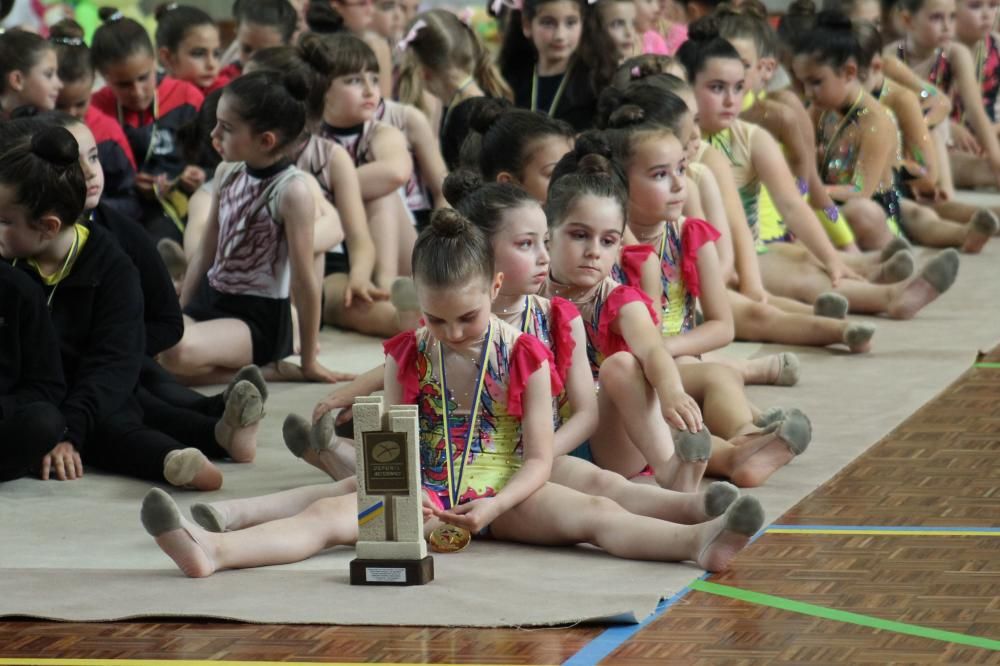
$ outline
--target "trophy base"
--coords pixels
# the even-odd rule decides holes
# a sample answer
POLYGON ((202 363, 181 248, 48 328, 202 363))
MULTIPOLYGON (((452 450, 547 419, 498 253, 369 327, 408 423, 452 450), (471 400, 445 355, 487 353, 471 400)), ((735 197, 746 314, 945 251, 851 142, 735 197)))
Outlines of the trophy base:
POLYGON ((350 566, 350 585, 383 585, 398 586, 421 585, 431 582, 434 578, 433 558, 429 555, 419 560, 363 559, 358 558, 351 561, 350 566))

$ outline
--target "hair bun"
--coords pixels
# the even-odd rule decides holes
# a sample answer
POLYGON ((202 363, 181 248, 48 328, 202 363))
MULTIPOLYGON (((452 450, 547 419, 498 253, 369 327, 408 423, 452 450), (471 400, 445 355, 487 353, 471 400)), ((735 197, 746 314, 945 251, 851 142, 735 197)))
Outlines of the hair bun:
POLYGON ((98 11, 98 16, 104 24, 110 24, 121 20, 125 18, 121 11, 114 7, 109 7, 105 6, 100 8, 98 11))
POLYGON ((171 11, 178 9, 179 5, 177 2, 165 2, 167 3, 162 3, 156 6, 154 10, 154 16, 157 21, 161 21, 163 19, 164 15, 171 11))
POLYGON ((852 23, 850 18, 842 12, 838 10, 823 10, 816 16, 816 27, 823 28, 829 30, 843 31, 852 32, 852 23))
POLYGON ((75 20, 66 18, 59 21, 50 28, 50 41, 70 46, 83 46, 85 33, 84 30, 75 20))
POLYGON ((816 13, 816 6, 813 0, 794 0, 788 7, 785 15, 792 16, 814 16, 816 13))
POLYGON ((646 116, 645 112, 640 106, 633 104, 624 104, 617 109, 610 116, 608 120, 608 127, 614 129, 620 129, 642 124, 645 120, 646 116))
POLYGON ((576 156, 578 164, 582 167, 577 171, 584 173, 611 173, 610 162, 613 156, 613 149, 603 134, 595 129, 583 133, 578 137, 572 153, 576 156), (603 159, 601 163, 606 166, 600 171, 582 169, 583 163, 595 164, 595 162, 586 160, 590 157, 598 157, 603 159))
POLYGON ((447 208, 442 208, 433 212, 429 227, 438 238, 457 238, 469 233, 473 226, 469 221, 456 210, 447 208))
POLYGON ((69 168, 78 163, 79 159, 79 146, 73 134, 64 127, 55 126, 45 128, 33 135, 31 142, 31 150, 34 155, 61 169, 69 168))
POLYGON ((490 102, 485 102, 477 106, 472 112, 469 119, 469 125, 475 131, 481 134, 485 134, 499 119, 502 114, 510 109, 509 103, 503 103, 507 101, 491 97, 490 102))
POLYGON ((290 70, 281 75, 282 82, 285 88, 292 97, 298 101, 303 102, 307 100, 310 90, 309 82, 303 71, 294 70, 290 70))
POLYGON ((688 34, 688 39, 694 42, 705 41, 709 41, 720 37, 720 18, 714 15, 708 15, 700 18, 689 25, 688 34))
POLYGON ((446 199, 452 206, 456 207, 471 194, 483 186, 484 182, 482 178, 478 173, 466 168, 459 168, 448 175, 445 179, 443 185, 443 193, 446 199))
POLYGON ((321 34, 332 34, 346 30, 343 17, 339 11, 332 7, 331 3, 325 0, 321 1, 309 0, 306 10, 305 19, 307 26, 312 33, 321 34))

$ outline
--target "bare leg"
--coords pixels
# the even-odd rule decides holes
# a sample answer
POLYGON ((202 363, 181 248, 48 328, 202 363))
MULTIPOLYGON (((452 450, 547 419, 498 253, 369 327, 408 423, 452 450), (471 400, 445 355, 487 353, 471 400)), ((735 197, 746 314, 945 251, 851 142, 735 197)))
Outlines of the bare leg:
POLYGON ((357 541, 356 495, 352 494, 318 500, 296 516, 257 525, 243 530, 218 534, 207 531, 183 518, 170 496, 154 487, 144 498, 141 515, 143 525, 159 546, 188 577, 206 577, 221 569, 244 568, 298 562, 334 545, 350 545, 357 541))
POLYGON ((697 489, 705 467, 704 460, 682 460, 676 452, 670 428, 662 416, 658 398, 646 380, 641 367, 635 357, 628 353, 617 353, 606 359, 600 369, 598 404, 600 416, 597 428, 590 440, 594 461, 600 466, 630 478, 640 473, 647 464, 653 469, 656 480, 662 487, 680 491, 692 492, 697 489))
POLYGON ((761 485, 775 472, 805 450, 811 440, 811 423, 800 411, 792 409, 782 412, 780 419, 769 424, 764 430, 737 437, 728 442, 713 438, 713 452, 709 461, 708 474, 728 478, 739 487, 755 487, 761 485))
POLYGON ((954 181, 954 187, 962 189, 992 188, 996 186, 996 179, 991 169, 985 167, 984 158, 967 153, 953 150, 949 152, 947 156, 950 162, 954 181))
POLYGON ((575 457, 563 455, 555 457, 550 481, 587 494, 610 498, 632 513, 683 524, 694 524, 703 522, 720 515, 740 494, 732 484, 720 482, 711 483, 704 492, 681 493, 651 485, 634 483, 617 473, 602 469, 587 461, 575 457))
POLYGON ((754 417, 745 393, 744 385, 739 375, 730 369, 715 363, 692 363, 678 365, 685 391, 701 405, 705 423, 711 432, 721 438, 727 439, 757 430, 752 422, 754 417))
MULTIPOLYGON (((739 294, 730 291, 730 303, 733 310, 736 332, 736 339, 751 341, 810 346, 826 346, 836 344, 848 344, 847 332, 851 324, 844 320, 801 314, 788 314, 768 304, 757 303, 739 294)), ((855 353, 870 351, 870 338, 862 342, 856 336, 851 339, 855 344, 849 348, 855 353)))
POLYGON ((192 517, 200 525, 211 532, 221 532, 239 530, 256 525, 297 515, 318 500, 326 498, 343 496, 357 491, 356 477, 351 477, 340 482, 319 484, 291 489, 267 495, 206 503, 197 503, 191 506, 192 517))
POLYGON ((961 223, 940 218, 934 209, 903 199, 902 204, 904 227, 908 235, 921 245, 938 248, 951 247, 959 248, 965 253, 978 253, 996 232, 1000 225, 992 212, 986 209, 975 210, 968 223, 961 223))
POLYGON ((724 366, 734 371, 741 376, 745 385, 764 385, 793 386, 798 382, 800 375, 800 366, 797 355, 790 352, 784 352, 746 359, 736 358, 717 352, 708 352, 702 355, 702 360, 708 362, 724 366))
POLYGON ((412 228, 412 223, 404 201, 397 190, 385 196, 365 204, 372 237, 375 243, 376 255, 374 281, 377 286, 387 289, 398 274, 400 262, 400 241, 398 237, 404 224, 412 228))
POLYGON ((348 274, 336 273, 325 278, 323 285, 325 301, 324 300, 323 323, 347 330, 352 330, 363 334, 388 339, 403 330, 400 326, 396 310, 388 300, 379 300, 369 303, 356 298, 349 308, 345 307, 344 300, 348 282, 348 274))
POLYGON ((206 374, 220 368, 230 368, 233 372, 253 362, 253 351, 250 330, 243 321, 236 319, 221 319, 199 322, 184 316, 185 328, 181 340, 173 347, 163 352, 159 357, 161 365, 179 378, 191 378, 206 374))
POLYGON ((725 569, 763 523, 763 510, 754 498, 742 497, 732 504, 724 515, 710 522, 695 526, 684 526, 630 513, 611 500, 587 495, 556 484, 548 483, 529 498, 497 519, 491 526, 492 533, 497 539, 545 545, 593 544, 616 556, 631 559, 661 561, 677 561, 692 560, 709 571, 720 571, 725 569))
POLYGON ((893 235, 888 226, 885 212, 876 202, 866 199, 855 198, 847 201, 840 209, 856 236, 858 246, 863 250, 879 250, 892 239, 893 235))

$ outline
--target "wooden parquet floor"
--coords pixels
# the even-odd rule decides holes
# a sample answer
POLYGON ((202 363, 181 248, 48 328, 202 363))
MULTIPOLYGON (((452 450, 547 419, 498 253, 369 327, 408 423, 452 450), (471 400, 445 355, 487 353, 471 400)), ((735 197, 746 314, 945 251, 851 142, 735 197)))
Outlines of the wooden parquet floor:
MULTIPOLYGON (((874 617, 1000 640, 1000 536, 936 536, 766 533, 741 554, 733 570, 708 581, 874 617)), ((560 664, 604 631, 601 627, 504 630, 256 625, 210 622, 159 622, 79 624, 13 620, 0 622, 0 658, 23 658, 22 664, 41 658, 131 659, 519 664, 560 664)), ((842 525, 1000 527, 1000 368, 974 368, 777 522, 786 525, 842 525)), ((844 623, 692 591, 605 658, 607 664, 729 664, 818 663, 864 664, 919 663, 1000 664, 1000 652, 844 623)), ((982 360, 1000 362, 1000 349, 982 360)))

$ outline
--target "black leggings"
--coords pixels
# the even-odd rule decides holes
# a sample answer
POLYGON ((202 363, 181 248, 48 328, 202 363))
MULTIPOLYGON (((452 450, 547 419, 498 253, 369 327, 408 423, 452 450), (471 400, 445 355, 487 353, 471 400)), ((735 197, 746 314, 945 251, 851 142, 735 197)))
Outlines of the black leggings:
POLYGON ((58 443, 65 430, 64 418, 58 409, 53 405, 43 402, 30 403, 25 405, 14 405, 12 401, 9 405, 0 405, 0 481, 6 481, 22 477, 39 468, 42 460, 58 443))
POLYGON ((139 385, 149 393, 167 404, 175 407, 193 411, 205 416, 212 417, 217 420, 222 417, 225 409, 225 402, 221 393, 207 397, 179 383, 174 376, 152 359, 144 356, 143 366, 140 374, 139 385))

